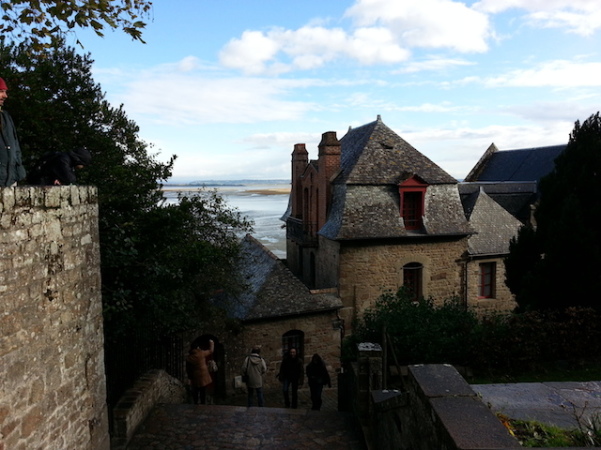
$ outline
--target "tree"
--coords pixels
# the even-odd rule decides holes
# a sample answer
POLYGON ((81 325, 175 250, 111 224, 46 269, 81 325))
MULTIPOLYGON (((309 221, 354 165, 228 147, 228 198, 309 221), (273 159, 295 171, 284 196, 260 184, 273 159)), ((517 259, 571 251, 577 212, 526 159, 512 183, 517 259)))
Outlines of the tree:
POLYGON ((127 117, 122 107, 114 108, 106 101, 99 85, 94 83, 90 71, 92 61, 89 56, 80 56, 71 48, 61 48, 42 56, 31 56, 30 46, 0 47, 0 55, 4 61, 3 76, 10 81, 11 97, 7 105, 17 125, 26 165, 30 167, 39 156, 49 150, 69 150, 84 144, 93 155, 93 164, 78 174, 79 182, 97 185, 99 194, 103 297, 107 340, 119 341, 131 333, 153 337, 203 324, 211 310, 209 300, 214 290, 239 288, 233 269, 238 250, 238 235, 250 229, 250 224, 236 211, 231 210, 221 197, 212 192, 201 192, 196 196, 183 197, 177 205, 164 204, 160 188, 162 182, 170 177, 175 156, 162 163, 150 152, 151 146, 138 138, 138 126, 127 117))
POLYGON ((518 295, 518 301, 522 309, 559 309, 571 306, 587 306, 601 309, 597 295, 601 288, 601 229, 600 225, 601 213, 601 118, 597 112, 582 123, 576 122, 565 151, 556 159, 554 170, 540 181, 540 201, 535 212, 537 227, 535 233, 535 246, 528 242, 531 238, 520 235, 510 253, 510 258, 519 252, 530 255, 528 267, 523 267, 523 279, 513 286, 511 291, 518 295))
POLYGON ((3 40, 7 37, 14 42, 23 42, 28 41, 31 45, 31 50, 38 52, 43 49, 60 46, 66 33, 73 32, 77 28, 82 29, 91 28, 99 36, 104 36, 103 31, 106 26, 112 29, 120 28, 133 39, 142 41, 142 30, 147 24, 142 20, 148 17, 153 4, 147 0, 6 0, 1 3, 2 22, 0 22, 0 34, 3 40))

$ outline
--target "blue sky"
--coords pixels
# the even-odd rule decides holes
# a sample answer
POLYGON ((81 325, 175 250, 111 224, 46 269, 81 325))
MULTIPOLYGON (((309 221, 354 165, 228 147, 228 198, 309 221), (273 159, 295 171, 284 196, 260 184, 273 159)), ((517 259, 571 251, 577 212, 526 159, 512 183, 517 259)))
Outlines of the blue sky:
POLYGON ((338 0, 334 1, 242 0, 156 0, 144 36, 146 44, 135 42, 122 33, 107 31, 104 39, 85 31, 77 34, 94 61, 94 76, 113 106, 123 104, 128 116, 140 126, 140 137, 151 144, 161 160, 177 153, 173 181, 220 179, 289 179, 290 156, 295 143, 306 143, 311 158, 316 158, 321 133, 335 130, 341 138, 349 128, 371 122, 380 114, 384 123, 453 176, 462 179, 493 141, 501 150, 566 143, 576 120, 582 121, 601 108, 601 6, 597 0, 483 0, 478 2, 443 0, 338 0))

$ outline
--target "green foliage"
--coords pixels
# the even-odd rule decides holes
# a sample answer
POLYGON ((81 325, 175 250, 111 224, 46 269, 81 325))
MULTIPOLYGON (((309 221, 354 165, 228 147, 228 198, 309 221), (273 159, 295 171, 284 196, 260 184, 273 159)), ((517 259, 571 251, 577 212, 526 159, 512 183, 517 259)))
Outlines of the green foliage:
POLYGON ((10 96, 6 104, 17 125, 26 166, 31 166, 45 151, 67 151, 83 145, 89 149, 93 157, 92 165, 78 172, 78 183, 97 185, 99 194, 102 283, 107 339, 116 340, 130 333, 147 336, 160 336, 173 331, 200 325, 212 315, 207 300, 216 289, 237 290, 241 285, 231 272, 238 250, 238 235, 250 229, 250 224, 213 192, 200 192, 197 196, 185 197, 175 206, 162 203, 161 182, 170 177, 175 155, 162 163, 150 152, 151 146, 138 138, 138 126, 128 119, 122 107, 113 108, 106 101, 99 85, 94 83, 90 71, 92 62, 88 56, 77 55, 72 48, 61 48, 41 57, 31 56, 30 47, 22 45, 17 47, 0 47, 0 56, 4 62, 3 75, 10 87, 10 96))
POLYGON ((411 300, 411 295, 403 288, 395 294, 388 293, 381 296, 373 307, 368 309, 356 326, 355 339, 374 342, 382 342, 382 331, 385 330, 401 364, 434 363, 449 363, 464 364, 469 361, 474 343, 473 334, 477 321, 475 315, 466 309, 455 299, 449 300, 439 307, 434 306, 432 299, 422 299, 416 302, 411 300))
POLYGON ((540 201, 535 213, 537 227, 534 238, 530 233, 521 233, 512 246, 508 269, 513 274, 508 276, 509 286, 516 295, 521 309, 558 309, 573 306, 601 308, 597 294, 601 288, 601 279, 598 268, 601 264, 601 200, 601 119, 598 113, 591 116, 583 123, 576 122, 566 149, 555 161, 555 169, 540 181, 540 201), (525 260, 518 265, 515 260, 521 257, 525 260))
POLYGON ((33 51, 37 53, 50 48, 60 48, 67 33, 72 33, 77 29, 91 29, 100 37, 104 36, 104 28, 115 29, 121 28, 123 32, 131 36, 133 40, 142 40, 142 30, 147 24, 143 21, 149 16, 152 6, 152 2, 145 0, 77 0, 73 1, 61 0, 48 1, 44 0, 6 0, 1 2, 0 41, 21 42, 28 44, 28 51, 33 51))
POLYGON ((431 300, 411 301, 410 296, 402 289, 396 294, 383 294, 372 308, 366 310, 354 326, 353 335, 343 341, 343 359, 348 360, 356 358, 356 345, 360 342, 372 342, 383 344, 386 334, 400 364, 445 363, 472 367, 475 374, 508 379, 523 373, 540 372, 553 364, 561 364, 566 374, 572 368, 577 369, 582 361, 601 361, 601 314, 591 308, 571 308, 561 311, 530 311, 525 313, 488 315, 479 319, 462 305, 452 299, 437 307, 431 300))

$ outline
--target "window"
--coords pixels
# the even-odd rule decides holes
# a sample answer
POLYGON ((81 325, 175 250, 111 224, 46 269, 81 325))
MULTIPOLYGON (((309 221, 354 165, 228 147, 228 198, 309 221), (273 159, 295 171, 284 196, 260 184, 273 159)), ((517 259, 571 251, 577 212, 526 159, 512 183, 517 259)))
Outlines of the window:
POLYGON ((495 296, 496 262, 489 262, 487 263, 482 263, 479 265, 480 271, 479 298, 494 298, 495 296))
POLYGON ((296 348, 298 356, 302 360, 304 353, 304 333, 299 330, 291 330, 282 335, 282 354, 285 355, 290 348, 296 348))
POLYGON ((407 263, 403 268, 403 286, 406 288, 411 300, 415 301, 419 300, 422 296, 422 282, 423 266, 419 263, 407 263))
POLYGON ((423 203, 422 192, 405 192, 403 196, 402 207, 402 215, 406 229, 417 229, 421 228, 422 208, 423 203))
POLYGON ((427 184, 423 182, 417 177, 413 176, 400 184, 399 189, 401 205, 400 206, 400 211, 406 230, 417 230, 422 228, 422 218, 424 214, 424 201, 427 184))

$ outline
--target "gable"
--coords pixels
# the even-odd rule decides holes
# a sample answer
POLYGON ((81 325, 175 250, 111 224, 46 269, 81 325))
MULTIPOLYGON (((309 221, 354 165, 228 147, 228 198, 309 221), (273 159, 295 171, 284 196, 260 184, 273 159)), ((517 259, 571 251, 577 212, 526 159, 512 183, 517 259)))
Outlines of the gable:
POLYGON ((468 251, 470 255, 490 255, 507 254, 509 251, 509 243, 512 237, 516 236, 519 228, 523 224, 501 206, 482 190, 480 190, 470 195, 469 204, 470 204, 469 223, 476 233, 468 238, 468 251))
POLYGON ((230 316, 243 320, 253 320, 273 318, 335 310, 342 306, 341 300, 335 295, 318 293, 314 294, 274 255, 258 241, 250 235, 246 235, 241 244, 241 252, 238 264, 238 269, 246 286, 236 297, 226 299, 230 316))

